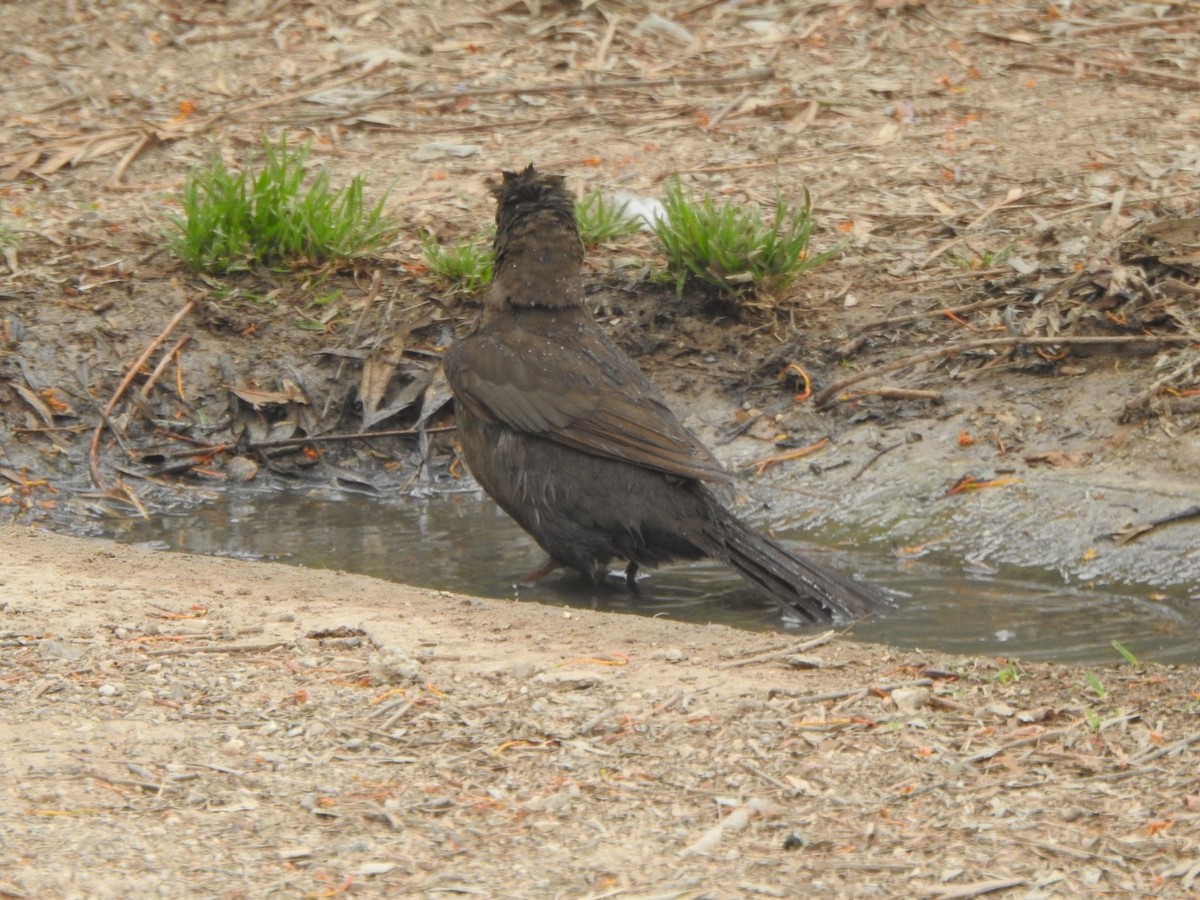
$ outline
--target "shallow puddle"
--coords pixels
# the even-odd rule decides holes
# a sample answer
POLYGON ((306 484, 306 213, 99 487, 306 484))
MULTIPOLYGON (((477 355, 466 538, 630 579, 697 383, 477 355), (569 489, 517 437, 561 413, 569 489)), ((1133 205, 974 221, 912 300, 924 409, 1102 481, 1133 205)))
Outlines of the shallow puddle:
MULTIPOLYGON (((105 521, 103 532, 117 539, 195 553, 276 560, 310 567, 345 570, 414 585, 499 598, 514 597, 513 580, 542 562, 540 550, 490 502, 476 492, 390 500, 353 494, 297 490, 229 492, 204 505, 160 513, 149 520, 105 521)), ((1114 640, 1142 659, 1160 662, 1200 662, 1200 601, 1179 590, 1158 601, 1149 587, 1064 585, 1059 574, 1006 568, 987 574, 965 572, 960 561, 929 556, 905 563, 864 539, 855 553, 813 547, 800 535, 787 535, 829 564, 860 575, 901 595, 900 608, 885 617, 857 623, 850 633, 855 638, 935 651, 1062 661, 1119 662, 1114 640)), ((569 574, 553 574, 535 588, 520 590, 520 598, 555 605, 583 607, 800 634, 803 630, 784 621, 773 604, 758 597, 739 578, 713 563, 680 564, 650 573, 633 594, 616 577, 610 585, 594 587, 569 574)))

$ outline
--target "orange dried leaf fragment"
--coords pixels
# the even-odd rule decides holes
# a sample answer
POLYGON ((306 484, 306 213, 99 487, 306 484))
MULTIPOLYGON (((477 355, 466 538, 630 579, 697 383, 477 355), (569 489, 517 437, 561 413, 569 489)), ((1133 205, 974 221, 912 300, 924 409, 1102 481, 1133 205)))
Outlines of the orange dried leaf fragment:
POLYGON ((1003 478, 980 481, 973 476, 968 475, 960 479, 946 491, 946 496, 950 496, 984 489, 1001 487, 1022 482, 1020 478, 1003 478))

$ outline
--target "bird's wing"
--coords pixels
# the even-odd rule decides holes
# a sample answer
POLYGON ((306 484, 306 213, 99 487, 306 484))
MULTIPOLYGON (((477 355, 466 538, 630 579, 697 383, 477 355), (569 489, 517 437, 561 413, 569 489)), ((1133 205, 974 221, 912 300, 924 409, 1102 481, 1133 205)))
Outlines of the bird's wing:
POLYGON ((480 420, 539 436, 588 453, 651 468, 667 473, 712 482, 728 482, 729 478, 713 455, 679 422, 644 375, 607 340, 590 346, 590 352, 574 357, 568 367, 561 361, 559 344, 551 339, 527 334, 518 342, 480 332, 453 345, 444 356, 446 376, 459 402, 480 420))

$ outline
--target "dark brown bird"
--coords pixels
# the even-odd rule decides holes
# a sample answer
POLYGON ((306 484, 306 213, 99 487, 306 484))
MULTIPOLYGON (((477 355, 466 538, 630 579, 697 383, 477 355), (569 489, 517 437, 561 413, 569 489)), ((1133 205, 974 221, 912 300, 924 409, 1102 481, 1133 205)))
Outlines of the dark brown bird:
POLYGON ((632 586, 637 569, 679 559, 711 557, 734 569, 786 610, 813 619, 852 619, 890 605, 889 599, 877 589, 810 562, 748 526, 726 509, 711 487, 731 482, 717 460, 679 421, 635 363, 604 334, 585 307, 581 274, 583 254, 572 197, 560 176, 541 174, 531 165, 521 173, 503 172, 503 182, 491 186, 497 201, 494 275, 477 328, 445 352, 445 371, 456 398, 458 429, 465 461, 483 488, 551 557, 532 579, 564 565, 597 582, 613 558, 627 560, 626 576, 632 586))

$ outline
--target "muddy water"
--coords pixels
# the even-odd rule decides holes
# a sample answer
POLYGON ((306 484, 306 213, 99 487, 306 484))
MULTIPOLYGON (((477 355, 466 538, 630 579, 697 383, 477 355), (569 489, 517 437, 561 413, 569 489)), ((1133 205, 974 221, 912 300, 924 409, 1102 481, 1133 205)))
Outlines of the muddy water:
MULTIPOLYGON (((474 493, 386 501, 355 494, 295 491, 225 493, 204 505, 104 526, 109 536, 187 552, 268 559, 314 567, 346 570, 415 585, 499 598, 517 596, 512 581, 543 561, 538 548, 489 501, 474 493)), ((1141 658, 1161 662, 1200 661, 1200 602, 1182 591, 1158 600, 1150 589, 1133 586, 1065 586, 1059 574, 1011 568, 986 573, 964 571, 961 561, 930 556, 901 563, 886 549, 863 539, 854 553, 813 547, 800 535, 787 535, 830 564, 857 573, 904 596, 899 609, 884 618, 858 623, 851 632, 855 638, 939 651, 1064 661, 1119 662, 1114 639, 1141 658)), ((568 574, 554 574, 534 588, 520 590, 520 599, 557 604, 801 634, 801 629, 782 620, 774 604, 760 599, 736 577, 713 563, 680 564, 651 573, 633 594, 618 580, 596 588, 568 574)))

